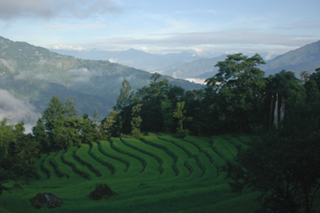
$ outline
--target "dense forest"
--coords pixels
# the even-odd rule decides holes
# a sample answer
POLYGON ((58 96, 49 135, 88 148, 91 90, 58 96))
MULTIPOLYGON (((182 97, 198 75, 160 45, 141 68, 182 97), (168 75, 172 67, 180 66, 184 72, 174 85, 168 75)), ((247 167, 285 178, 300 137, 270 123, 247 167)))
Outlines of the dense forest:
POLYGON ((300 79, 296 78, 293 72, 283 70, 278 73, 266 77, 264 73, 259 67, 266 62, 257 54, 251 57, 240 54, 228 55, 224 61, 217 62, 216 66, 219 70, 216 75, 206 80, 206 87, 197 90, 187 91, 180 87, 171 85, 167 79, 163 79, 160 74, 156 73, 151 76, 149 85, 133 91, 128 80, 124 78, 116 104, 110 112, 108 116, 102 119, 96 110, 91 117, 87 114, 79 115, 72 100, 68 99, 63 104, 58 96, 53 96, 33 129, 33 134, 24 134, 24 122, 14 125, 8 125, 6 118, 1 121, 0 132, 0 181, 22 177, 28 179, 34 177, 33 160, 38 154, 62 150, 82 144, 89 144, 96 141, 129 134, 138 139, 142 137, 144 132, 162 132, 172 134, 178 137, 184 137, 188 135, 219 135, 225 133, 254 135, 257 139, 250 148, 239 153, 235 161, 229 162, 225 168, 233 191, 240 193, 246 186, 263 193, 262 207, 273 212, 296 212, 300 210, 311 212, 314 199, 320 186, 319 152, 320 134, 320 68, 313 73, 301 72, 300 79))

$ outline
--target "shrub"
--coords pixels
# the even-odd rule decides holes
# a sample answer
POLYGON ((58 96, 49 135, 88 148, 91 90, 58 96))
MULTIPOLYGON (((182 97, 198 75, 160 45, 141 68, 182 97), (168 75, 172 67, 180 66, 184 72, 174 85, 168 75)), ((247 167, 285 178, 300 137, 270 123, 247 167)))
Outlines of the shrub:
POLYGON ((89 194, 88 197, 95 200, 100 200, 104 198, 106 199, 112 196, 117 195, 118 195, 118 193, 113 191, 107 184, 99 184, 95 187, 97 188, 89 194))

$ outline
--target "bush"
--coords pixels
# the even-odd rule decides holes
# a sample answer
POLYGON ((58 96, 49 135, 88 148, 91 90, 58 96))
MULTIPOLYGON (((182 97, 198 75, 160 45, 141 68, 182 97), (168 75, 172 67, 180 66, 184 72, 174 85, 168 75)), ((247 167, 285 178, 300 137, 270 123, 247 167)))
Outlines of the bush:
POLYGON ((118 193, 113 191, 107 184, 99 184, 95 187, 97 188, 89 194, 88 197, 95 200, 100 200, 104 198, 106 199, 112 196, 117 195, 118 195, 118 193))

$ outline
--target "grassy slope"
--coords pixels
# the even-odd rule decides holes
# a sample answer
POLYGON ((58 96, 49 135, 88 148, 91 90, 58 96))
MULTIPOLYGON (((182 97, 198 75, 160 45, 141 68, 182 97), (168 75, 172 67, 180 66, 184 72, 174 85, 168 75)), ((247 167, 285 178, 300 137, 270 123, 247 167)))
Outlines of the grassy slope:
MULTIPOLYGON (((240 196, 231 193, 224 174, 221 169, 227 159, 232 159, 238 150, 235 145, 247 146, 242 141, 249 141, 249 138, 237 138, 229 136, 208 138, 190 137, 179 139, 163 134, 148 134, 140 140, 128 137, 121 138, 112 138, 108 141, 102 141, 91 146, 85 145, 78 147, 73 147, 67 150, 43 156, 36 161, 37 172, 40 176, 41 180, 34 180, 24 185, 24 189, 13 189, 10 193, 4 190, 0 202, 0 212, 106 212, 133 212, 231 212, 252 212, 259 206, 254 200, 258 194, 247 192, 240 196), (55 194, 63 200, 63 206, 59 208, 38 210, 30 206, 29 199, 39 193, 50 192, 55 194), (97 201, 91 200, 87 196, 95 187, 96 183, 106 183, 120 195, 105 200, 97 201), (40 169, 41 166, 46 168, 47 173, 40 169), (72 164, 67 165, 64 160, 72 164), (59 178, 59 173, 64 175, 59 178)), ((11 181, 3 185, 11 186, 15 183, 11 181)))

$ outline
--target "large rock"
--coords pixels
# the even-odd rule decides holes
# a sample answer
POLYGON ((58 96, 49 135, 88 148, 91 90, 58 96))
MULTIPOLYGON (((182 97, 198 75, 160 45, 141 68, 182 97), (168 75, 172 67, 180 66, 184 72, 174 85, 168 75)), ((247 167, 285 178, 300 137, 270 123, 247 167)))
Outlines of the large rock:
POLYGON ((43 208, 41 207, 47 206, 48 208, 52 208, 59 207, 62 205, 62 201, 55 195, 54 194, 45 192, 46 193, 38 193, 35 197, 30 199, 29 201, 30 201, 32 206, 38 209, 43 208))

